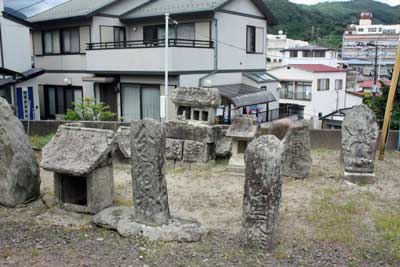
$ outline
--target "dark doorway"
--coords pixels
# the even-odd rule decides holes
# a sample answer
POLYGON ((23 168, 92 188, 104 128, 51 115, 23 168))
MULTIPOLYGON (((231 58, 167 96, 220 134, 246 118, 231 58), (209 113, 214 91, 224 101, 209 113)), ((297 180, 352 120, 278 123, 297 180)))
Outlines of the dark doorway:
POLYGON ((110 107, 110 111, 117 114, 118 110, 117 95, 114 91, 114 84, 99 84, 100 92, 100 101, 104 103, 110 107))
POLYGON ((83 206, 87 206, 87 177, 80 177, 64 175, 60 175, 61 191, 61 202, 68 204, 73 204, 83 206))

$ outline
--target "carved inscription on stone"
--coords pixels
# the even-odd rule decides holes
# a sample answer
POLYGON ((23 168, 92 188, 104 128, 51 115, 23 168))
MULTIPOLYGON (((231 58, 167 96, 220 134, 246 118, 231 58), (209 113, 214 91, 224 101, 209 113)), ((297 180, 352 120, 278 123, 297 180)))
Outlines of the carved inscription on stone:
POLYGON ((131 141, 132 163, 132 174, 133 198, 135 206, 135 210, 137 218, 147 224, 166 224, 170 217, 168 201, 167 188, 165 177, 165 156, 166 138, 164 126, 160 123, 153 120, 133 121, 131 127, 131 141))
POLYGON ((261 247, 270 250, 274 247, 275 232, 279 221, 279 210, 282 186, 281 171, 281 165, 283 150, 283 144, 275 136, 269 135, 267 136, 262 136, 250 143, 246 151, 245 157, 246 167, 246 175, 243 208, 243 217, 241 234, 244 245, 261 247))
POLYGON ((208 158, 208 154, 207 145, 206 143, 193 141, 185 140, 184 145, 183 160, 186 162, 207 162, 208 158))
POLYGON ((342 127, 342 152, 344 171, 354 173, 374 173, 374 167, 378 134, 378 127, 375 114, 365 105, 355 106, 354 108, 347 112, 342 127))
POLYGON ((173 139, 167 138, 166 145, 166 156, 168 160, 174 160, 181 161, 183 157, 183 140, 173 139))

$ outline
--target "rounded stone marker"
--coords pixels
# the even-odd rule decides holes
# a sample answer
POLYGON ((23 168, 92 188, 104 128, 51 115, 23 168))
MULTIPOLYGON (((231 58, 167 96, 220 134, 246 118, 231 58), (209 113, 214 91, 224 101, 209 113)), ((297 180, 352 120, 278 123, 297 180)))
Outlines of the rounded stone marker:
POLYGON ((277 137, 270 135, 258 137, 248 145, 245 155, 246 170, 245 171, 246 175, 244 196, 241 238, 244 246, 254 247, 254 246, 272 250, 274 246, 276 229, 279 221, 279 209, 281 196, 282 184, 281 174, 282 170, 282 158, 284 147, 282 143, 277 137))

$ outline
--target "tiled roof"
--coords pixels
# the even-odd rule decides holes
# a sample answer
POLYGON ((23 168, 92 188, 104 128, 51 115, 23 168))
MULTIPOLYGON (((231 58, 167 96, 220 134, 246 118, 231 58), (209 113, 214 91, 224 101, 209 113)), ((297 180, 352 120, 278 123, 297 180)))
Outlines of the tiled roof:
POLYGON ((328 48, 316 45, 307 45, 305 46, 300 46, 288 48, 281 51, 281 52, 288 51, 323 51, 336 50, 334 49, 328 48))
POLYGON ((118 0, 70 0, 59 5, 49 9, 34 16, 29 19, 30 22, 36 22, 52 20, 67 18, 77 17, 90 15, 92 13, 118 0))
POLYGON ((229 1, 229 0, 173 0, 156 0, 148 3, 130 12, 123 16, 124 19, 142 18, 145 17, 160 16, 166 13, 173 14, 189 13, 196 12, 207 11, 211 11, 215 9, 229 1))
POLYGON ((288 66, 291 67, 292 67, 310 72, 320 73, 327 72, 346 72, 346 70, 329 66, 321 64, 292 64, 288 66))
MULTIPOLYGON (((373 80, 367 80, 363 82, 362 82, 359 87, 364 88, 371 88, 373 83, 373 80)), ((391 81, 389 80, 380 80, 382 81, 377 81, 376 84, 379 89, 382 88, 382 83, 387 86, 390 86, 391 85, 391 81)))

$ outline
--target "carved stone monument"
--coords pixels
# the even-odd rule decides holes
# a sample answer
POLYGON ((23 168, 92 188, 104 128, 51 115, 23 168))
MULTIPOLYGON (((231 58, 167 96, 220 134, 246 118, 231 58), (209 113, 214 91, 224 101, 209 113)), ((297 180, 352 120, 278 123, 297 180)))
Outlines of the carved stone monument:
POLYGON ((366 105, 362 104, 363 105, 356 106, 346 113, 346 115, 342 125, 342 162, 344 174, 344 178, 349 181, 360 185, 374 183, 375 179, 375 165, 376 147, 379 130, 377 123, 375 114, 366 105))
POLYGON ((254 246, 263 248, 269 251, 273 249, 275 241, 275 234, 279 221, 279 211, 282 187, 281 168, 281 164, 284 148, 282 142, 276 137, 272 135, 268 135, 257 138, 248 145, 245 156, 246 168, 245 172, 246 174, 243 208, 242 230, 241 233, 243 244, 250 247, 254 246))
POLYGON ((131 129, 132 178, 133 192, 133 198, 135 205, 136 219, 144 223, 161 225, 168 223, 170 216, 168 201, 167 186, 165 178, 165 165, 166 135, 164 126, 160 123, 153 120, 144 120, 132 122, 131 129))
POLYGON ((13 207, 31 200, 37 199, 40 195, 40 183, 39 168, 33 150, 29 143, 28 138, 24 130, 22 123, 15 117, 12 109, 5 99, 0 97, 0 205, 8 207, 13 207))

